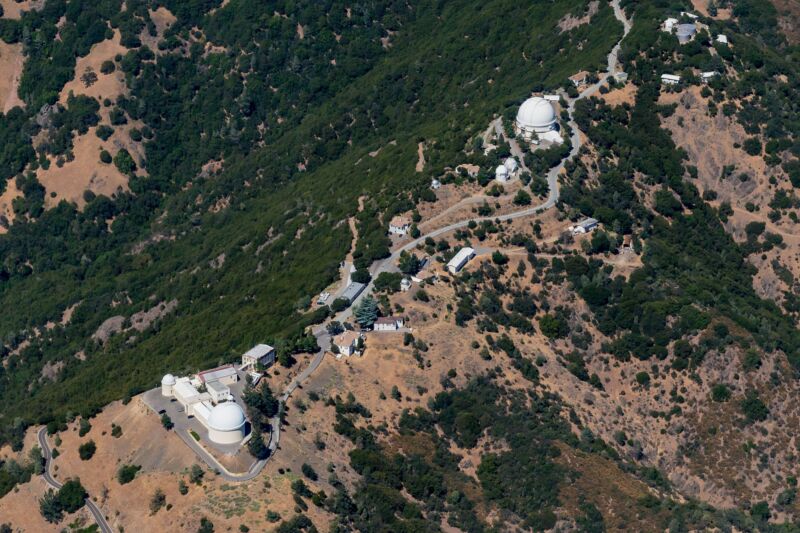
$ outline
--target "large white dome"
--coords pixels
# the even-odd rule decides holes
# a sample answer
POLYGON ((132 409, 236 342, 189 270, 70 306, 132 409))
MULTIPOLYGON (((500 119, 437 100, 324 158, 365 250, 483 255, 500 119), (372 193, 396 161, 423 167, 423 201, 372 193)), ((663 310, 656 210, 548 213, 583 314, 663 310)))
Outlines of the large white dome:
POLYGON ((520 107, 517 114, 516 120, 518 128, 525 130, 544 131, 552 129, 557 120, 555 112, 550 102, 540 97, 531 97, 524 102, 520 107))
POLYGON ((245 416, 241 407, 234 402, 224 402, 213 407, 208 418, 208 426, 212 429, 219 431, 234 431, 242 428, 245 423, 245 416))
POLYGON ((176 379, 173 375, 168 373, 169 374, 164 375, 161 381, 161 385, 174 386, 176 383, 176 379))

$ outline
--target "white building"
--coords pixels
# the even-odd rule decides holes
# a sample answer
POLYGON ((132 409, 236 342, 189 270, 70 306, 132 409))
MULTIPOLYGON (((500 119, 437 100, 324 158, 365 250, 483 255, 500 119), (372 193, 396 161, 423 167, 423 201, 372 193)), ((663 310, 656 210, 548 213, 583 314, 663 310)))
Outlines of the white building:
POLYGON ((470 247, 464 247, 456 253, 456 254, 446 265, 447 270, 452 274, 457 274, 467 263, 471 259, 475 256, 475 250, 470 247))
POLYGON ((441 183, 438 179, 434 178, 433 178, 431 182, 431 188, 434 190, 440 189, 442 185, 441 183))
POLYGON ((672 18, 667 18, 662 25, 662 30, 666 32, 672 33, 675 27, 678 23, 679 22, 677 18, 674 18, 670 17, 672 18))
POLYGON ((698 15, 694 14, 694 13, 682 11, 680 14, 681 17, 687 17, 691 19, 696 20, 699 18, 698 15))
POLYGON ((568 230, 571 232, 573 236, 578 235, 590 233, 599 227, 599 223, 596 219, 592 218, 587 218, 574 225, 569 226, 568 230))
POLYGON ((274 348, 266 344, 257 344, 242 355, 242 368, 255 368, 258 364, 267 367, 275 363, 276 356, 276 352, 274 348))
POLYGON ((661 74, 661 80, 662 84, 669 85, 676 85, 680 83, 681 79, 680 75, 668 74, 661 74))
POLYGON ((716 71, 709 71, 707 72, 702 72, 701 75, 701 79, 704 83, 708 83, 712 79, 720 74, 716 71))
POLYGON ((716 42, 718 43, 727 45, 729 42, 727 36, 723 34, 718 34, 716 37, 716 42))
POLYGON ((211 408, 207 418, 203 421, 200 417, 196 417, 207 427, 210 440, 216 443, 223 444, 233 444, 238 443, 244 439, 246 419, 242 408, 234 402, 229 401, 217 405, 211 408))
POLYGON ((162 395, 165 397, 173 397, 173 388, 176 383, 176 378, 171 374, 166 374, 161 381, 162 395))
POLYGON ((230 364, 212 369, 203 371, 197 374, 197 376, 200 382, 207 385, 210 381, 218 381, 226 385, 230 385, 235 384, 238 380, 238 374, 233 365, 230 364))
POLYGON ((411 219, 406 216, 394 216, 391 220, 389 226, 389 233, 398 235, 402 236, 406 235, 409 230, 411 226, 411 219))
POLYGON ((558 123, 555 111, 551 103, 541 97, 535 96, 526 100, 520 107, 517 114, 514 125, 515 133, 519 136, 528 141, 538 138, 556 143, 564 142, 558 132, 558 123))
POLYGON ((211 381, 206 384, 206 389, 214 403, 220 403, 226 401, 232 400, 232 398, 229 387, 217 381, 211 381))
POLYGON ((187 417, 193 417, 208 430, 208 437, 212 442, 220 444, 233 444, 241 442, 245 436, 245 427, 246 419, 242 408, 232 400, 229 387, 219 381, 209 381, 205 383, 208 392, 200 393, 188 377, 176 378, 170 374, 166 374, 162 379, 162 395, 169 397, 173 397, 181 404, 187 417), (211 401, 219 403, 214 405, 211 401))
POLYGON ((357 332, 348 330, 334 337, 333 344, 338 348, 339 354, 349 356, 357 353, 359 342, 362 338, 361 334, 357 332))
POLYGON ((509 174, 508 170, 505 165, 498 165, 495 171, 495 179, 499 182, 504 183, 508 182, 509 178, 509 174))
POLYGON ((400 283, 400 287, 401 291, 405 292, 411 289, 411 281, 408 277, 404 277, 401 281, 400 283))
POLYGON ((584 85, 587 81, 589 73, 585 71, 581 71, 569 77, 569 79, 576 88, 584 85))
POLYGON ((392 316, 388 317, 379 317, 376 321, 374 325, 374 331, 396 331, 404 326, 404 318, 400 316, 392 316))
POLYGON ((550 102, 559 102, 560 100, 560 96, 556 94, 546 94, 542 97, 546 100, 550 102))

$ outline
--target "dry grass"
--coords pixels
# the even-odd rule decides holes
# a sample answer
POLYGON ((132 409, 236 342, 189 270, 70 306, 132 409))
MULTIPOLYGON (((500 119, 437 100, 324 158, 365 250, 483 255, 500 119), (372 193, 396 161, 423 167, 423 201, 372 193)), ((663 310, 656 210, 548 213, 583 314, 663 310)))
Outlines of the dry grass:
POLYGON ((24 56, 21 43, 13 44, 8 44, 0 40, 0 72, 4 73, 0 81, 0 107, 3 113, 7 113, 11 109, 16 106, 24 107, 24 103, 19 97, 17 92, 24 63, 24 56))

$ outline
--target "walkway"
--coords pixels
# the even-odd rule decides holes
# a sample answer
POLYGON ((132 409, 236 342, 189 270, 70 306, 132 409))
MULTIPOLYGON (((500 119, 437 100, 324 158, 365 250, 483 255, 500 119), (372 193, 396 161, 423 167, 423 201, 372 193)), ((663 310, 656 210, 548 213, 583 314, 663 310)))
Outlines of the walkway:
MULTIPOLYGON (((42 475, 46 483, 56 490, 60 489, 62 484, 54 479, 50 473, 50 469, 52 461, 52 453, 49 447, 47 440, 46 428, 43 427, 38 433, 38 440, 45 462, 45 467, 42 475)), ((101 531, 105 533, 113 533, 113 530, 107 522, 103 514, 91 499, 88 496, 85 501, 85 504, 93 516, 101 531)))

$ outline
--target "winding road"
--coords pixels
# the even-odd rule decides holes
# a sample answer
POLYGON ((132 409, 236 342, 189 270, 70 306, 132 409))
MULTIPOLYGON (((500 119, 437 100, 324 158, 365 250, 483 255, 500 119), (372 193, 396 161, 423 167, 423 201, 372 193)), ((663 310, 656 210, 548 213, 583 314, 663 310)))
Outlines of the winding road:
MULTIPOLYGON (((410 241, 397 249, 388 257, 373 263, 370 269, 373 281, 380 273, 397 271, 396 265, 401 253, 414 249, 426 239, 439 236, 468 226, 471 221, 479 223, 485 221, 507 221, 530 216, 554 207, 559 199, 558 179, 568 162, 576 157, 582 146, 580 132, 574 120, 575 105, 577 101, 594 95, 605 82, 616 72, 618 64, 618 56, 622 41, 631 29, 631 23, 625 17, 618 0, 611 1, 615 16, 623 25, 623 35, 608 54, 607 63, 607 71, 600 76, 599 81, 587 87, 574 99, 570 100, 563 91, 559 93, 568 103, 567 111, 569 116, 568 124, 570 132, 571 151, 555 167, 551 168, 546 177, 549 191, 547 200, 541 204, 510 213, 500 215, 465 219, 437 229, 410 241)), ((281 427, 280 413, 270 421, 272 429, 268 446, 270 453, 267 458, 254 462, 246 473, 236 474, 227 471, 213 457, 191 439, 183 439, 205 463, 219 471, 221 476, 228 481, 235 482, 247 481, 257 476, 268 462, 272 459, 279 448, 281 427)), ((315 372, 322 363, 325 353, 330 348, 330 341, 324 323, 311 330, 319 343, 320 349, 314 356, 308 366, 301 371, 282 392, 279 398, 281 411, 293 392, 315 372)), ((351 306, 331 318, 342 323, 352 315, 352 307, 374 290, 374 284, 371 280, 365 289, 353 302, 351 306)), ((101 526, 108 527, 104 519, 92 502, 87 499, 87 503, 101 526)), ((111 529, 103 529, 110 533, 111 529)))
MULTIPOLYGON (((40 447, 42 451, 45 464, 44 471, 42 475, 46 483, 56 490, 60 489, 62 484, 54 479, 50 473, 50 469, 53 457, 47 441, 47 437, 46 428, 42 427, 39 431, 37 436, 40 447)), ((93 516, 101 531, 105 533, 113 533, 112 529, 106 520, 102 512, 88 496, 85 501, 86 506, 93 516)))

